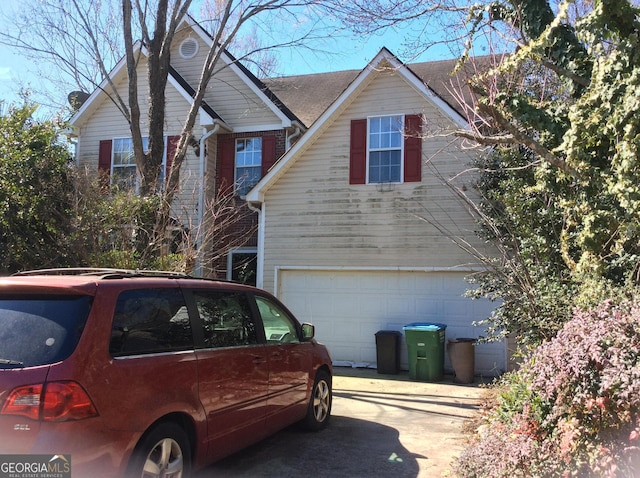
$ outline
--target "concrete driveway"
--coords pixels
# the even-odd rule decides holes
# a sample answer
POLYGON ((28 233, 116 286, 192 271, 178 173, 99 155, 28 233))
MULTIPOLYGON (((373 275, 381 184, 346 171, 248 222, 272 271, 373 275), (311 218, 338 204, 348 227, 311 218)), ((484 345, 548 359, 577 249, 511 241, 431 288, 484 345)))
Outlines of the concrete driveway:
POLYGON ((449 376, 439 383, 424 383, 410 380, 406 372, 396 375, 379 375, 375 370, 342 368, 335 368, 333 385, 334 399, 331 421, 326 429, 317 433, 306 432, 295 426, 287 429, 260 443, 228 458, 198 473, 198 478, 213 476, 238 477, 364 477, 385 477, 403 478, 451 476, 451 462, 463 448, 464 438, 462 431, 463 423, 478 410, 482 389, 475 385, 455 385, 449 376))

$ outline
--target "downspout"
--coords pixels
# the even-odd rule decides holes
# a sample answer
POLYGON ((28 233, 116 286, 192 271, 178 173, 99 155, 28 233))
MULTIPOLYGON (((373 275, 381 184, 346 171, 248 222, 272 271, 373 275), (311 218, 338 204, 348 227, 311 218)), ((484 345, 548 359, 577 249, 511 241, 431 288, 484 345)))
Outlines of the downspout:
POLYGON ((265 217, 264 210, 265 206, 264 203, 260 203, 258 208, 251 203, 247 202, 248 208, 258 214, 258 226, 257 249, 257 260, 256 283, 256 287, 262 288, 264 284, 263 279, 264 263, 263 265, 264 251, 264 231, 265 217))
POLYGON ((203 230, 202 231, 204 214, 205 176, 207 169, 206 164, 205 143, 207 139, 218 132, 220 128, 219 124, 215 122, 213 129, 209 131, 203 128, 204 132, 200 139, 199 144, 200 151, 199 158, 199 163, 200 183, 198 199, 198 227, 199 229, 196 242, 197 254, 195 270, 196 276, 202 277, 202 260, 201 253, 203 230))
POLYGON ((296 126, 294 133, 293 133, 287 137, 286 144, 286 150, 288 151, 292 146, 292 141, 301 135, 301 128, 298 126, 296 126))

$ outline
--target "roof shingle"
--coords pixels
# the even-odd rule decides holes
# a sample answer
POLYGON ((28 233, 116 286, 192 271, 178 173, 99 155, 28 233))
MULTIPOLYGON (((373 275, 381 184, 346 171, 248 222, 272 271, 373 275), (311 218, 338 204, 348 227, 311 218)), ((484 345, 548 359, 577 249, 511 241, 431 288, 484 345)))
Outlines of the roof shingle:
MULTIPOLYGON (((362 70, 354 70, 341 71, 304 75, 290 76, 266 79, 262 80, 269 90, 275 95, 308 127, 332 104, 357 76, 362 70)), ((453 74, 457 59, 415 63, 405 65, 435 93, 457 111, 462 112, 457 98, 458 92, 461 88, 467 98, 469 94, 465 81, 458 75, 453 74)))

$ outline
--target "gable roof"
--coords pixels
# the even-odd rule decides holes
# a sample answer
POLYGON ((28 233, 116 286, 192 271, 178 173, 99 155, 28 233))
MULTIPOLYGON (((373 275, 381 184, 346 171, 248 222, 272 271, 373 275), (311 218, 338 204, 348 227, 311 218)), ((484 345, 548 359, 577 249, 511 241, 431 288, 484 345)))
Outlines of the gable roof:
MULTIPOLYGON (((340 109, 376 71, 390 68, 394 70, 427 99, 433 102, 461 128, 468 128, 468 124, 464 116, 441 97, 412 70, 399 61, 389 50, 384 47, 371 62, 352 79, 333 101, 328 100, 333 93, 328 93, 327 88, 319 87, 318 96, 326 95, 318 102, 329 102, 329 106, 318 116, 308 115, 312 123, 309 129, 295 145, 285 153, 247 195, 246 199, 248 203, 263 203, 264 194, 295 162, 300 152, 313 142, 333 116, 339 113, 340 109)), ((307 85, 309 90, 301 90, 297 87, 292 88, 291 100, 294 107, 303 107, 305 99, 295 100, 294 96, 305 95, 305 91, 313 92, 314 88, 307 85)), ((333 85, 337 85, 348 78, 348 74, 332 76, 328 73, 326 78, 333 80, 333 85)), ((454 63, 444 62, 438 71, 446 71, 449 65, 453 66, 454 63)), ((293 77, 300 85, 310 80, 302 77, 293 77)), ((421 69, 427 74, 432 69, 426 64, 421 69)), ((286 99, 285 88, 280 93, 286 99)))
MULTIPOLYGON (((291 126, 292 123, 297 123, 303 126, 302 121, 288 108, 280 100, 269 88, 226 50, 222 50, 221 58, 226 66, 231 68, 236 74, 280 119, 284 127, 291 126)), ((110 86, 107 78, 95 89, 81 107, 72 117, 69 123, 73 126, 77 124, 89 113, 95 110, 97 106, 96 99, 102 95, 100 94, 110 86)), ((187 101, 192 102, 195 95, 195 89, 170 65, 168 80, 187 101)), ((198 23, 190 15, 186 15, 181 24, 185 24, 193 30, 210 48, 213 44, 213 37, 198 23)), ((203 100, 200 108, 201 124, 207 124, 224 121, 207 102, 203 100)), ((116 65, 109 74, 110 79, 114 79, 126 73, 126 62, 124 56, 116 65)), ((134 52, 140 52, 146 56, 148 55, 146 48, 138 41, 134 47, 134 52)))
MULTIPOLYGON (((341 71, 263 79, 264 84, 284 102, 304 123, 309 128, 362 71, 354 69, 341 71)), ((402 66, 410 70, 429 88, 452 108, 462 113, 457 97, 452 91, 460 91, 461 74, 453 74, 458 60, 457 59, 414 63, 402 66)), ((471 92, 462 90, 467 101, 471 92)))
POLYGON ((271 91, 278 95, 296 114, 306 126, 310 126, 336 99, 362 70, 346 70, 342 71, 264 79, 263 81, 271 91))
MULTIPOLYGON (((194 98, 196 93, 192 86, 172 67, 170 65, 169 70, 169 81, 173 84, 174 82, 178 84, 183 91, 188 95, 190 99, 194 98)), ((209 115, 212 120, 217 120, 224 121, 215 111, 210 105, 203 100, 201 104, 201 109, 209 115)))
MULTIPOLYGON (((229 68, 230 67, 245 83, 283 122, 283 126, 289 126, 295 122, 302 124, 299 118, 259 79, 238 60, 226 50, 222 50, 221 58, 229 68)), ((186 15, 183 22, 189 25, 210 48, 213 44, 214 37, 207 31, 190 15, 186 15)))
MULTIPOLYGON (((105 90, 109 88, 109 82, 106 77, 99 86, 90 94, 88 98, 70 120, 72 126, 76 125, 82 121, 84 117, 93 112, 98 106, 97 100, 105 90)), ((168 78, 168 83, 174 86, 179 93, 188 101, 192 101, 195 94, 194 89, 180 76, 176 70, 170 67, 168 78)), ((210 105, 203 101, 200 108, 201 123, 208 124, 217 121, 225 122, 215 111, 210 105)), ((126 61, 123 57, 111 71, 109 76, 115 85, 117 78, 126 74, 126 61)), ((134 46, 134 54, 141 53, 145 56, 149 56, 147 51, 139 41, 134 46)))

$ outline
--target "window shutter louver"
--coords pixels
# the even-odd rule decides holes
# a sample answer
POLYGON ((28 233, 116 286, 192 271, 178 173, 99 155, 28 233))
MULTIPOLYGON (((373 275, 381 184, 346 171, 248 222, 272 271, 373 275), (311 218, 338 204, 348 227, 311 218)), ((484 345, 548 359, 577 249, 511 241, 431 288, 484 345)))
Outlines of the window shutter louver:
POLYGON ((262 139, 261 177, 264 177, 276 161, 276 136, 263 136, 262 139))
POLYGON ((404 161, 404 182, 421 182, 422 158, 422 119, 420 115, 406 115, 405 120, 404 161))
POLYGON ((108 188, 110 183, 109 177, 110 178, 112 155, 112 140, 101 140, 99 143, 99 147, 98 170, 101 180, 101 187, 108 188))
POLYGON ((220 156, 218 166, 218 185, 221 191, 227 194, 233 194, 234 177, 235 167, 235 140, 231 138, 219 140, 219 150, 220 156))
POLYGON ((99 144, 99 151, 98 168, 99 172, 104 174, 109 175, 111 170, 112 150, 112 140, 101 140, 99 144))
POLYGON ((366 180, 367 137, 367 119, 351 120, 350 151, 350 157, 349 184, 365 184, 366 180))

